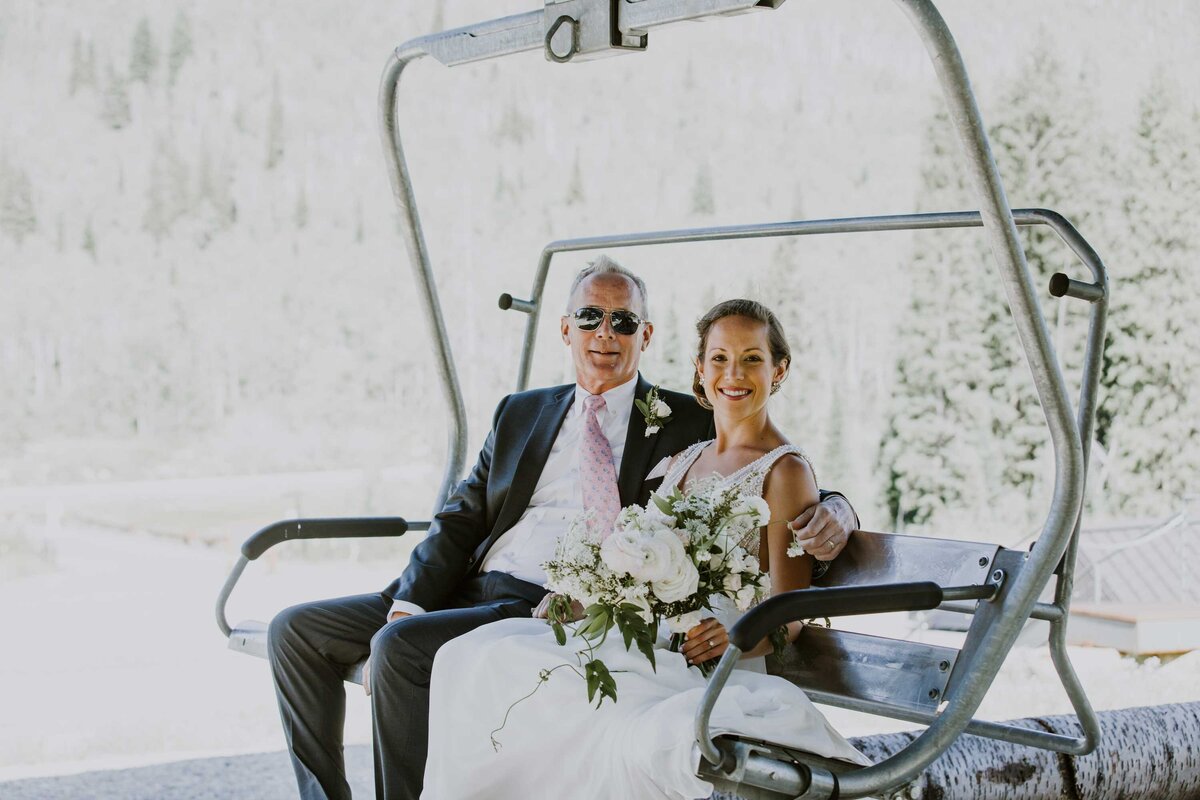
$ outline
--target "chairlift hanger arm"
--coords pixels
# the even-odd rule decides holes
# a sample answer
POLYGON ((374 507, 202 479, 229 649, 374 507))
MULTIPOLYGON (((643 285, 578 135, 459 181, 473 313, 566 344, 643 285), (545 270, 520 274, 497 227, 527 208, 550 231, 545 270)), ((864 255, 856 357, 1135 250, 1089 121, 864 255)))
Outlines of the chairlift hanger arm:
POLYGON ((559 62, 646 49, 648 42, 648 29, 677 22, 737 13, 758 8, 777 8, 785 0, 545 0, 544 8, 418 38, 401 47, 398 52, 418 51, 429 55, 444 65, 452 66, 544 48, 548 59, 559 62))

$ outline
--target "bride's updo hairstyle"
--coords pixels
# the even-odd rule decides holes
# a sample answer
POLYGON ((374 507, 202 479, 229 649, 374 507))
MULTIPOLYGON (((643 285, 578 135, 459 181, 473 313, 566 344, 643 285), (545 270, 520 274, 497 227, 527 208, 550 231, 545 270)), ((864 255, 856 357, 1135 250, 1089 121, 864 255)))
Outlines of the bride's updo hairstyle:
MULTIPOLYGON (((739 316, 763 323, 767 326, 768 340, 771 358, 774 364, 791 364, 791 351, 781 324, 775 314, 763 304, 747 299, 731 299, 717 304, 698 320, 696 327, 699 338, 697 363, 703 363, 709 332, 715 323, 726 317, 739 316)), ((697 368, 693 380, 693 393, 701 407, 712 410, 712 405, 707 399, 697 368)), ((781 381, 772 386, 772 394, 778 390, 781 381)))

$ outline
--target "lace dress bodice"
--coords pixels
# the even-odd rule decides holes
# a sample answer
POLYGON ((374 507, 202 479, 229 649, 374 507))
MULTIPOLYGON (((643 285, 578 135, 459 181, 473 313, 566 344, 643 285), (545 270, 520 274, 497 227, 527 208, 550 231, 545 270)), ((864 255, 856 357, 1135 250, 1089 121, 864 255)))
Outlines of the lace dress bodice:
MULTIPOLYGON (((806 455, 796 445, 786 444, 778 447, 740 468, 729 475, 720 477, 721 487, 737 486, 742 494, 762 496, 766 476, 776 461, 784 455, 795 454, 811 465, 806 455)), ((673 457, 668 466, 660 491, 668 491, 673 488, 681 488, 681 482, 701 453, 713 440, 709 440, 695 444, 673 457)), ((757 553, 760 545, 760 533, 756 531, 747 545, 747 550, 751 553, 757 553)))
MULTIPOLYGON (((778 447, 740 468, 728 476, 720 476, 722 486, 739 485, 744 493, 761 496, 766 476, 775 462, 785 454, 795 454, 811 465, 808 458, 800 448, 790 443, 778 447)), ((677 487, 701 453, 713 440, 706 440, 695 444, 672 457, 668 464, 662 485, 664 489, 677 487)))

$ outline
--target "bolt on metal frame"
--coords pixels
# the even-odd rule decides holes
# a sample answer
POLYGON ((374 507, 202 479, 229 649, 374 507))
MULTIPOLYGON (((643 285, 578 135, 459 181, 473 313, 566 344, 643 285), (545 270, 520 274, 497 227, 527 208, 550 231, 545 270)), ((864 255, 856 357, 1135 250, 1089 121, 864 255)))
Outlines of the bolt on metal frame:
MULTIPOLYGON (((1090 441, 1108 292, 1104 266, 1090 246, 1059 216, 1042 210, 1011 211, 964 65, 949 29, 930 0, 896 0, 918 32, 934 65, 981 209, 977 213, 914 215, 704 229, 555 242, 544 250, 531 301, 509 299, 512 307, 530 314, 518 382, 522 388, 528 379, 534 330, 549 262, 555 252, 646 244, 819 233, 980 226, 985 230, 1050 433, 1055 459, 1055 482, 1051 506, 1034 550, 1004 597, 992 632, 976 651, 965 678, 952 699, 910 747, 883 762, 840 776, 841 797, 863 797, 905 782, 934 760, 971 723, 973 714, 1022 627, 1030 616, 1051 620, 1051 649, 1055 665, 1081 720, 1085 735, 1052 748, 1077 755, 1092 751, 1099 736, 1098 724, 1065 653, 1065 631, 1087 464, 1081 441, 1090 441), (1062 280, 1056 291, 1093 303, 1084 380, 1076 422, 1016 230, 1016 224, 1049 224, 1092 270, 1094 283, 1062 280), (1061 572, 1053 604, 1038 604, 1037 596, 1061 562, 1061 572)), ((397 90, 405 66, 427 55, 449 66, 543 48, 553 62, 599 54, 611 47, 644 48, 648 29, 676 21, 779 5, 781 0, 547 0, 543 9, 414 39, 396 49, 385 67, 379 90, 380 125, 390 181, 401 215, 402 235, 426 312, 445 397, 451 411, 446 466, 436 507, 447 497, 464 469, 467 437, 464 406, 399 132, 397 90), (595 25, 608 24, 609 43, 596 33, 595 25)), ((703 730, 697 742, 710 761, 721 756, 703 730)), ((714 677, 731 670, 737 655, 730 649, 714 677)), ((815 770, 809 785, 817 795, 826 781, 815 770)))

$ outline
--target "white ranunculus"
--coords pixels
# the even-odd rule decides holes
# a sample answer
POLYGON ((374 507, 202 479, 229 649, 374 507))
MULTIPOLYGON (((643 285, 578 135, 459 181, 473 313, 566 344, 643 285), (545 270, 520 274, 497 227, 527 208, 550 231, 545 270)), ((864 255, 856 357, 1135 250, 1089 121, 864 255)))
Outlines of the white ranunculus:
POLYGON ((724 576, 723 585, 724 590, 728 592, 737 592, 743 586, 742 575, 738 572, 733 572, 724 576))
POLYGON ((756 598, 757 592, 755 587, 750 584, 745 584, 737 591, 735 599, 735 605, 739 611, 744 611, 748 610, 756 598))
POLYGON ((652 588, 659 599, 668 603, 681 601, 691 596, 697 591, 699 583, 699 572, 688 556, 681 542, 672 534, 668 532, 668 536, 672 542, 671 555, 668 574, 652 581, 652 588))
POLYGON ((667 403, 660 398, 656 398, 651 407, 652 414, 657 417, 664 418, 671 414, 671 409, 667 403))
POLYGON ((672 634, 681 633, 685 633, 700 623, 703 618, 701 611, 693 611, 679 616, 673 617, 667 619, 668 627, 672 634))
POLYGON ((675 551, 683 553, 683 547, 673 532, 668 529, 661 528, 652 532, 639 531, 628 529, 616 532, 605 540, 601 547, 601 559, 614 573, 631 575, 637 581, 651 583, 674 573, 672 562, 676 559, 675 551))

